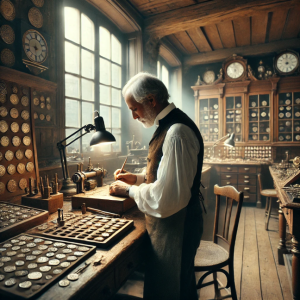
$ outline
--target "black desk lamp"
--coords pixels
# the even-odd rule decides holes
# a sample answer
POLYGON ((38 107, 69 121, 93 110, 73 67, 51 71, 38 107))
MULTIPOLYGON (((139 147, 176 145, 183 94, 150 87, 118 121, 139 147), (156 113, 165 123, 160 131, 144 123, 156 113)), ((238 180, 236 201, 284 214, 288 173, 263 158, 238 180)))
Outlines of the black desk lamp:
POLYGON ((95 116, 94 121, 95 125, 89 124, 82 127, 61 141, 56 144, 59 150, 60 154, 62 169, 64 179, 62 187, 60 191, 66 198, 76 194, 76 185, 71 179, 69 175, 69 171, 68 169, 65 148, 80 138, 93 130, 96 130, 92 136, 90 143, 90 146, 94 146, 100 144, 100 143, 105 144, 110 144, 116 142, 115 138, 110 132, 106 131, 103 118, 99 115, 98 111, 95 111, 95 116), (78 133, 81 129, 86 131, 80 135, 67 144, 63 144, 66 140, 78 133))
POLYGON ((215 155, 215 147, 217 146, 221 146, 234 147, 235 145, 234 137, 235 135, 233 132, 232 134, 228 133, 227 135, 223 137, 216 141, 213 145, 213 158, 215 155))

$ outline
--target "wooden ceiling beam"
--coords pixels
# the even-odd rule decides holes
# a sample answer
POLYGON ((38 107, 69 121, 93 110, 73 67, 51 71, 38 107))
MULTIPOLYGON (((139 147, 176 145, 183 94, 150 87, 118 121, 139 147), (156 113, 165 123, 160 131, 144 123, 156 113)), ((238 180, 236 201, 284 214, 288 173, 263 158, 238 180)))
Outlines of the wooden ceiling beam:
POLYGON ((235 54, 242 56, 253 56, 272 53, 283 50, 289 48, 300 48, 300 38, 295 38, 297 39, 284 40, 263 44, 257 45, 247 46, 228 49, 223 49, 217 50, 210 52, 196 54, 188 56, 185 56, 182 63, 186 66, 205 64, 220 62, 231 56, 235 54))
POLYGON ((162 13, 146 18, 144 22, 145 30, 151 35, 161 37, 179 32, 188 30, 192 28, 211 25, 212 24, 217 24, 223 21, 231 20, 242 17, 249 17, 259 11, 271 11, 276 8, 281 8, 292 7, 300 3, 300 0, 232 0, 228 1, 220 0, 211 0, 162 13))

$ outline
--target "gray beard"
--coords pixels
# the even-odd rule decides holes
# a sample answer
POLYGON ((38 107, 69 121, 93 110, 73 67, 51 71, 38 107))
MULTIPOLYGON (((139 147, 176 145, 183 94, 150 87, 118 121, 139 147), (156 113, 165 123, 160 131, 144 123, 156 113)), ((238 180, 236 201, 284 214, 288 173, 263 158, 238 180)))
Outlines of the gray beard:
POLYGON ((147 103, 145 103, 144 105, 143 103, 144 113, 144 118, 138 119, 137 120, 142 124, 144 128, 149 128, 153 126, 154 124, 155 119, 157 115, 155 111, 153 110, 152 106, 147 103))

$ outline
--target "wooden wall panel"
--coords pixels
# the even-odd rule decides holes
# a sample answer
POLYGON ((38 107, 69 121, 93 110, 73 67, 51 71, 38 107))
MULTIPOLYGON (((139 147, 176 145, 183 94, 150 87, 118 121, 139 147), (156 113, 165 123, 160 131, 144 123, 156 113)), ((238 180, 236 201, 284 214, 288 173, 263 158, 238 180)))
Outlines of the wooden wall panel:
POLYGON ((280 9, 282 10, 277 10, 272 13, 270 28, 269 33, 269 42, 280 40, 283 32, 284 27, 286 22, 288 11, 288 9, 280 9))
POLYGON ((193 54, 198 53, 198 51, 196 47, 193 42, 189 36, 186 31, 184 31, 182 32, 176 33, 175 36, 186 50, 187 50, 189 54, 193 54))
POLYGON ((265 43, 267 29, 268 19, 268 12, 259 12, 253 16, 252 15, 251 27, 252 25, 251 36, 251 43, 252 45, 261 44, 265 43))
POLYGON ((287 39, 296 38, 298 35, 300 28, 300 24, 299 20, 300 14, 300 6, 294 8, 289 10, 289 12, 287 20, 282 37, 282 39, 287 39))
POLYGON ((233 21, 237 47, 242 46, 246 46, 250 45, 250 18, 248 17, 244 17, 246 18, 241 18, 234 20, 233 21))
POLYGON ((200 52, 207 52, 212 51, 212 49, 205 36, 202 30, 202 28, 195 28, 187 31, 190 37, 193 41, 196 46, 200 52))
POLYGON ((212 46, 214 50, 221 49, 223 48, 222 41, 221 41, 219 33, 216 25, 211 25, 209 26, 205 26, 204 29, 205 32, 208 39, 209 39, 210 43, 212 46))
POLYGON ((189 54, 189 53, 186 49, 180 42, 175 35, 170 35, 167 37, 170 42, 182 53, 185 54, 189 54))
POLYGON ((225 21, 221 23, 217 24, 217 26, 222 43, 224 48, 232 48, 236 47, 235 35, 234 33, 233 24, 231 20, 229 21, 225 21))

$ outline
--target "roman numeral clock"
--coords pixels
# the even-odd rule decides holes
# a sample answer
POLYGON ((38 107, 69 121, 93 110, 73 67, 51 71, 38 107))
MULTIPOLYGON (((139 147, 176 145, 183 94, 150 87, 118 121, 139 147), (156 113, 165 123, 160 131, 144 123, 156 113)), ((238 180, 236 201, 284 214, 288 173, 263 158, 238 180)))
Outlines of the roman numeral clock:
POLYGON ((289 75, 293 74, 298 71, 299 71, 299 54, 296 52, 291 50, 287 50, 278 54, 274 59, 274 68, 278 74, 283 75, 289 75))

